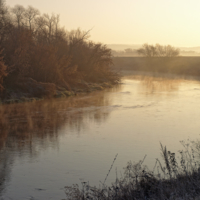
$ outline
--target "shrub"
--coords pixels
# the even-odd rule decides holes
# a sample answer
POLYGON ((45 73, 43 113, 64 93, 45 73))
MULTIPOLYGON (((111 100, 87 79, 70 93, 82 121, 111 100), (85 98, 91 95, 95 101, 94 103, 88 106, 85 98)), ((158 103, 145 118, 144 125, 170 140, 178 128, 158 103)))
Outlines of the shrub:
POLYGON ((3 80, 5 76, 6 78, 7 74, 6 70, 7 68, 5 64, 4 65, 3 57, 0 57, 0 92, 2 92, 4 88, 3 85, 3 80))

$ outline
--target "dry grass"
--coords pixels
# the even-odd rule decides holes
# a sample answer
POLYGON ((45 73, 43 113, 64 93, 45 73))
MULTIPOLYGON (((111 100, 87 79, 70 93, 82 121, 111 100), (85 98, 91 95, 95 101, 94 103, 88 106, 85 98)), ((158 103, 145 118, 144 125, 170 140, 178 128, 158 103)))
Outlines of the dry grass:
POLYGON ((74 185, 70 187, 66 187, 66 191, 67 199, 74 199, 81 200, 85 199, 96 200, 143 200, 147 199, 152 200, 163 200, 167 199, 180 200, 199 199, 200 193, 200 162, 199 158, 200 154, 200 142, 198 141, 195 142, 191 141, 183 142, 182 140, 183 150, 179 152, 180 158, 178 161, 175 153, 168 151, 166 147, 161 146, 161 153, 163 158, 163 162, 157 159, 153 170, 148 170, 148 167, 143 165, 143 161, 139 161, 138 163, 134 164, 131 162, 129 162, 124 170, 124 175, 121 179, 116 178, 116 181, 110 186, 103 184, 99 188, 91 186, 87 182, 82 183, 82 189, 78 185, 74 185))

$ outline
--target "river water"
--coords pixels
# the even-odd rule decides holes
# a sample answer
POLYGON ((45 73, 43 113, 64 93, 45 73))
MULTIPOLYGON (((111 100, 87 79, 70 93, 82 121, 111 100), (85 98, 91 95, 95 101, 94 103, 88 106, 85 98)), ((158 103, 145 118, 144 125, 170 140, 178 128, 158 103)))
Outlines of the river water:
POLYGON ((199 138, 200 130, 200 83, 198 80, 173 77, 162 77, 150 75, 141 76, 137 75, 123 76, 122 84, 113 88, 80 96, 67 99, 47 100, 23 104, 0 106, 0 115, 1 130, 0 139, 0 199, 10 200, 11 199, 18 199, 22 200, 29 199, 33 200, 56 199, 65 199, 65 186, 69 186, 73 184, 77 184, 81 185, 81 182, 86 181, 93 185, 99 186, 104 181, 114 159, 117 153, 117 158, 105 183, 109 184, 122 175, 123 175, 123 169, 130 160, 134 162, 141 160, 147 155, 143 163, 151 170, 154 166, 156 158, 160 158, 160 142, 173 152, 177 153, 182 148, 180 140, 195 140, 199 138))

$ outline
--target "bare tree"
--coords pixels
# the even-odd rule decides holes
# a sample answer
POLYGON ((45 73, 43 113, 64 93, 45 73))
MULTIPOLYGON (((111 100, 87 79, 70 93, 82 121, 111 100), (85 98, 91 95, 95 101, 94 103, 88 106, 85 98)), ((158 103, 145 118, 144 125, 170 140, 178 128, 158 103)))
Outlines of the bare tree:
POLYGON ((68 33, 68 40, 70 44, 70 46, 75 46, 80 43, 82 43, 86 40, 89 39, 90 35, 89 32, 90 34, 91 29, 87 31, 82 31, 79 27, 77 30, 73 30, 68 33))
POLYGON ((0 19, 5 18, 6 15, 8 15, 8 10, 5 4, 5 0, 0 0, 0 19))
POLYGON ((31 7, 33 6, 27 6, 29 7, 25 10, 24 15, 26 21, 28 22, 30 30, 32 30, 32 23, 36 18, 36 16, 40 15, 40 11, 38 9, 31 7))
POLYGON ((14 19, 18 26, 19 29, 22 24, 23 26, 23 21, 24 17, 25 9, 22 5, 15 5, 14 8, 11 9, 12 12, 15 18, 16 19, 14 19))
POLYGON ((60 19, 60 15, 56 15, 54 20, 55 28, 55 36, 57 40, 58 35, 58 31, 60 19))
POLYGON ((10 18, 10 14, 4 0, 0 0, 0 45, 2 45, 2 43, 10 31, 11 27, 12 27, 10 18))
POLYGON ((154 45, 144 44, 143 47, 137 50, 138 54, 139 54, 146 57, 175 57, 179 56, 180 52, 180 50, 179 49, 174 47, 170 45, 163 46, 159 44, 154 45))
POLYGON ((150 45, 146 43, 146 44, 143 45, 142 48, 141 47, 138 51, 137 50, 138 54, 142 55, 146 57, 152 57, 156 56, 156 47, 155 47, 152 45, 150 45))
POLYGON ((48 31, 49 39, 49 41, 53 33, 53 30, 56 18, 54 14, 51 15, 51 16, 48 14, 44 14, 43 16, 45 21, 45 25, 48 27, 48 31))
POLYGON ((43 16, 40 16, 35 19, 36 27, 37 30, 41 30, 42 28, 42 30, 45 29, 45 20, 43 16))

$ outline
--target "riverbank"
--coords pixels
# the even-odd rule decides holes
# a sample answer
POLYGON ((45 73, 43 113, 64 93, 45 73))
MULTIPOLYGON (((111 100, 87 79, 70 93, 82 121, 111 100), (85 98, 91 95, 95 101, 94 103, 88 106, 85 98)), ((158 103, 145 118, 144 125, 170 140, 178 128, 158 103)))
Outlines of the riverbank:
MULTIPOLYGON (((75 199, 79 200, 86 199, 113 200, 148 200, 164 200, 168 199, 179 200, 200 200, 200 164, 199 160, 200 150, 200 141, 191 141, 183 142, 182 140, 183 150, 179 151, 179 155, 178 157, 173 153, 167 150, 167 148, 161 145, 161 153, 163 160, 156 159, 156 162, 153 170, 149 170, 147 166, 143 165, 146 155, 144 159, 135 164, 129 161, 127 165, 124 169, 124 173, 120 178, 116 177, 116 181, 112 185, 108 186, 105 184, 106 180, 102 183, 100 187, 91 186, 86 182, 82 183, 82 189, 78 185, 74 185, 71 187, 66 187, 66 191, 67 199, 75 199)), ((116 156, 107 175, 108 176, 111 170, 116 159, 116 156)))
POLYGON ((4 91, 1 97, 0 102, 4 104, 18 103, 35 101, 44 99, 49 98, 64 98, 81 94, 89 93, 95 91, 102 90, 108 88, 110 88, 119 83, 120 79, 112 80, 106 80, 106 79, 101 82, 99 82, 93 83, 95 82, 77 81, 79 82, 73 84, 69 89, 67 89, 63 87, 56 86, 55 84, 51 83, 46 83, 38 82, 34 80, 31 78, 24 78, 20 80, 19 80, 14 86, 12 85, 4 90, 4 91))

